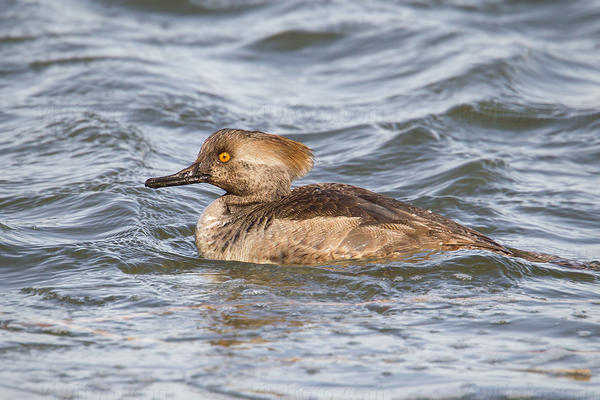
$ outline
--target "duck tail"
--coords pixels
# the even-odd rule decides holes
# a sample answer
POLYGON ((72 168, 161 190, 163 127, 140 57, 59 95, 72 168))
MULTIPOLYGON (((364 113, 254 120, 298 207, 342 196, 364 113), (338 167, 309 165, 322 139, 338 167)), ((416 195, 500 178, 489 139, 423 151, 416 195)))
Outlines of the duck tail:
POLYGON ((596 261, 586 262, 581 262, 567 259, 549 254, 533 252, 512 248, 508 248, 512 256, 520 258, 531 262, 552 263, 564 267, 575 269, 600 269, 600 262, 596 261))

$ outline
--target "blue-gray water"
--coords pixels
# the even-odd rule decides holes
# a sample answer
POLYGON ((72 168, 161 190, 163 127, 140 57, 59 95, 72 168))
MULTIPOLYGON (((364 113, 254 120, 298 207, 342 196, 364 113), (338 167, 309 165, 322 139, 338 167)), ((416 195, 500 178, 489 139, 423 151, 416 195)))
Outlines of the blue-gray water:
POLYGON ((0 333, 0 398, 118 399, 123 398, 370 399, 423 398, 599 398, 600 388, 600 272, 527 262, 478 251, 444 253, 397 262, 339 267, 283 267, 199 259, 192 241, 195 222, 204 207, 222 193, 216 188, 199 185, 153 191, 142 186, 148 177, 172 173, 190 164, 207 135, 222 127, 256 129, 286 135, 315 149, 316 169, 298 184, 333 181, 358 185, 428 208, 484 233, 506 245, 584 261, 600 259, 600 3, 592 1, 414 1, 410 2, 143 0, 1 0, 0 5, 0 333))

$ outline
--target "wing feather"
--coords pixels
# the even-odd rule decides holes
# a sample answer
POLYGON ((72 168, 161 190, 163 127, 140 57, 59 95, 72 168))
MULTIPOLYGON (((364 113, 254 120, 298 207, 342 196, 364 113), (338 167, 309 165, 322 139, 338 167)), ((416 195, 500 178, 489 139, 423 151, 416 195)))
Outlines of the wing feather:
POLYGON ((304 186, 294 189, 291 194, 275 204, 272 210, 274 218, 290 220, 303 220, 320 217, 359 217, 358 225, 349 231, 346 242, 348 249, 366 239, 367 246, 380 246, 395 242, 399 250, 406 247, 425 248, 480 248, 508 254, 510 251, 486 236, 440 215, 382 195, 355 186, 333 183, 324 183, 304 186))

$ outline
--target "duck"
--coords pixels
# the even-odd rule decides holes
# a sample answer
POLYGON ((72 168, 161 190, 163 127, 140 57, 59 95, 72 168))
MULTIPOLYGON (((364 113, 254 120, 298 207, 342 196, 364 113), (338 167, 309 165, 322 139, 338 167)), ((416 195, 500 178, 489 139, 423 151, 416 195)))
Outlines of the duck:
POLYGON ((226 192, 207 206, 200 216, 195 229, 195 243, 200 256, 207 259, 264 264, 293 265, 317 265, 346 262, 406 259, 410 254, 462 250, 483 250, 506 256, 517 257, 536 262, 552 261, 554 256, 505 247, 483 234, 436 213, 360 187, 341 183, 318 183, 292 188, 292 182, 305 175, 314 167, 313 151, 304 144, 282 136, 263 132, 238 129, 221 129, 211 134, 203 143, 196 159, 189 167, 171 175, 146 179, 145 186, 149 188, 159 188, 208 182, 226 192))

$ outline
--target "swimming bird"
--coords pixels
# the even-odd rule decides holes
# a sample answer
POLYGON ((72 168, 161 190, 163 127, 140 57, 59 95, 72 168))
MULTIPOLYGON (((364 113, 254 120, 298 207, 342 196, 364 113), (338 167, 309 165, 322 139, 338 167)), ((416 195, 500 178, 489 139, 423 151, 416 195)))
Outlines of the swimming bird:
POLYGON ((199 218, 195 232, 195 241, 200 256, 210 259, 290 265, 313 265, 353 260, 390 260, 403 258, 410 254, 425 251, 442 251, 464 249, 481 249, 508 256, 516 256, 532 261, 553 261, 553 256, 508 248, 482 234, 435 213, 359 187, 340 183, 326 183, 312 184, 291 189, 292 182, 308 173, 313 168, 313 155, 311 149, 299 142, 274 134, 236 129, 221 129, 209 136, 203 144, 195 162, 188 167, 172 175, 147 179, 145 186, 155 188, 207 182, 222 189, 226 192, 210 204, 199 218))

